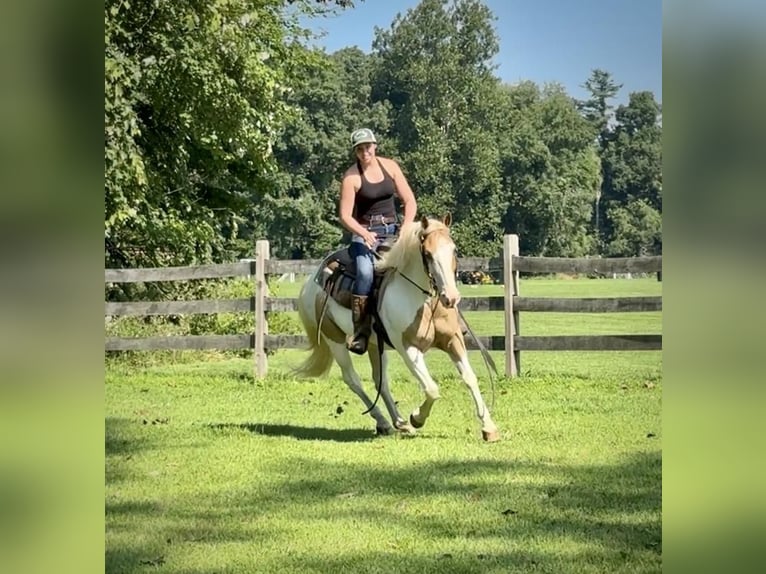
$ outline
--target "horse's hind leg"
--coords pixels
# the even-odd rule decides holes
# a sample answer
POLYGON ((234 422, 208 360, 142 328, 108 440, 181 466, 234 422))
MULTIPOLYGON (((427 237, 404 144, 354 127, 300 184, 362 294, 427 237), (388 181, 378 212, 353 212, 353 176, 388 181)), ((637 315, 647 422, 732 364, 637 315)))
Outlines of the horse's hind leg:
POLYGON ((371 345, 368 350, 368 356, 371 364, 372 376, 376 386, 376 390, 380 384, 379 390, 387 409, 392 422, 395 428, 400 431, 410 434, 414 433, 415 429, 404 420, 399 413, 395 402, 391 394, 388 378, 387 367, 388 358, 385 352, 380 356, 377 346, 371 345))
POLYGON ((380 434, 390 434, 392 430, 391 424, 385 417, 377 406, 373 407, 373 403, 367 395, 362 387, 361 380, 354 368, 351 356, 345 345, 328 340, 328 344, 333 355, 336 361, 341 368, 343 380, 348 386, 362 401, 368 410, 372 407, 370 414, 376 421, 376 431, 380 434))
POLYGON ((468 388, 475 403, 476 413, 482 424, 482 435, 484 440, 488 442, 493 442, 500 439, 500 434, 495 424, 490 415, 478 386, 478 380, 469 362, 464 342, 457 335, 452 337, 447 347, 446 351, 457 368, 463 381, 468 388))

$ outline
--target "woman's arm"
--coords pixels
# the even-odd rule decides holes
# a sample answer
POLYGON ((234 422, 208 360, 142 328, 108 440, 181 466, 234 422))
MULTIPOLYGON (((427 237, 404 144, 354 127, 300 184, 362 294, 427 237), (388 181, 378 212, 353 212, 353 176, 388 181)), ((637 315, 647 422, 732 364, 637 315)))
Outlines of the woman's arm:
POLYGON ((353 173, 347 171, 342 180, 339 207, 339 219, 344 228, 354 234, 361 236, 369 246, 373 245, 376 239, 376 235, 356 221, 353 217, 353 212, 355 203, 356 191, 354 181, 356 179, 353 173))
POLYGON ((401 200, 404 211, 402 225, 409 223, 414 221, 417 213, 417 203, 413 192, 407 180, 397 162, 393 160, 389 160, 391 165, 391 169, 398 197, 401 200))

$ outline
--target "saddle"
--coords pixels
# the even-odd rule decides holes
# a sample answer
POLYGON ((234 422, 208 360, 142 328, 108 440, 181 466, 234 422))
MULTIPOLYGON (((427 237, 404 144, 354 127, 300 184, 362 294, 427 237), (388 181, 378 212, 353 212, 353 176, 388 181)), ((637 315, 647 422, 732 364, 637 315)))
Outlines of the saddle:
MULTIPOLYGON (((356 278, 356 263, 349 251, 349 247, 344 247, 330 254, 323 260, 319 271, 315 276, 315 282, 334 300, 344 308, 351 309, 352 292, 356 278)), ((374 271, 373 289, 369 296, 372 303, 377 302, 377 297, 385 272, 374 271)), ((386 236, 374 251, 379 254, 389 251, 396 239, 394 236, 386 236)))

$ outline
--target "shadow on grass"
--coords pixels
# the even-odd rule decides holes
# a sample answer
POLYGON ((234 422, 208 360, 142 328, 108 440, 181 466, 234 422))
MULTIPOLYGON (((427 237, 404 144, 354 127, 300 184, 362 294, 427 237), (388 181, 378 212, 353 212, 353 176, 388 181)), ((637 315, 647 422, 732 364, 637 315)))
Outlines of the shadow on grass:
POLYGON ((124 418, 106 417, 105 422, 105 453, 106 457, 105 468, 105 479, 107 484, 118 482, 130 478, 133 474, 131 469, 133 456, 151 448, 150 441, 147 434, 139 435, 140 423, 135 420, 124 418))
MULTIPOLYGON (((439 572, 533 571, 562 572, 602 571, 659 572, 662 549, 661 522, 661 452, 637 453, 618 464, 596 465, 553 465, 514 461, 456 460, 379 469, 372 474, 367 466, 341 463, 325 463, 303 459, 290 461, 291 466, 301 468, 303 477, 296 476, 281 485, 279 500, 274 502, 274 513, 286 500, 306 510, 306 521, 338 520, 353 522, 363 513, 371 524, 393 524, 440 549, 431 555, 370 553, 359 557, 344 553, 336 558, 303 556, 293 564, 296 570, 327 572, 377 572, 383 563, 395 571, 439 572), (458 508, 471 507, 467 514, 434 512, 434 501, 447 498, 458 508), (353 485, 356 502, 340 507, 326 502, 342 496, 353 485), (493 547, 501 551, 475 553, 460 551, 474 541, 477 547, 493 547), (374 501, 393 497, 401 502, 384 506, 374 501), (560 543, 570 547, 562 553, 556 549, 560 543), (540 550, 541 540, 549 541, 542 546, 551 550, 540 550)), ((269 500, 242 500, 243 505, 262 509, 269 500)))
MULTIPOLYGON (((639 572, 659 571, 661 564, 661 461, 659 452, 637 454, 616 465, 558 465, 496 460, 452 460, 387 466, 371 472, 369 465, 306 458, 299 456, 287 457, 273 470, 286 478, 267 492, 232 492, 226 487, 196 496, 192 504, 178 500, 151 518, 151 506, 126 504, 107 508, 107 513, 132 514, 137 525, 159 519, 165 523, 158 535, 193 544, 233 542, 249 544, 279 536, 271 520, 281 521, 286 512, 305 524, 354 523, 366 515, 365 528, 395 523, 398 535, 428 541, 421 549, 382 551, 378 548, 356 554, 340 550, 336 554, 314 553, 310 548, 283 556, 260 556, 259 568, 284 572, 380 572, 383 564, 389 571, 444 572, 580 572, 584 571, 639 572), (433 504, 446 496, 457 509, 454 513, 435 512, 433 504), (472 546, 493 551, 465 551, 472 546), (471 507, 464 516, 458 509, 471 507)), ((159 554, 151 547, 107 553, 107 564, 126 572, 159 554)), ((167 548, 165 567, 175 572, 196 572, 172 567, 174 548, 167 548)), ((223 554, 220 572, 246 572, 248 567, 227 565, 223 554)), ((297 433, 313 435, 313 429, 298 429, 297 433)), ((382 526, 381 537, 392 535, 382 526)), ((292 437, 290 429, 278 431, 292 437)), ((249 425, 233 425, 249 431, 249 425)))
POLYGON ((303 427, 299 426, 256 423, 212 423, 207 426, 213 429, 223 431, 236 430, 245 431, 255 434, 267 436, 288 437, 303 440, 315 440, 341 442, 356 442, 373 440, 375 437, 370 430, 358 429, 336 429, 316 427, 303 427))
MULTIPOLYGON (((661 451, 633 453, 614 464, 562 464, 486 456, 445 455, 439 460, 418 459, 402 447, 395 462, 375 463, 330 456, 311 457, 296 444, 296 451, 286 452, 263 468, 273 479, 265 489, 248 483, 233 491, 231 485, 207 482, 189 492, 181 491, 157 501, 123 495, 107 504, 104 511, 116 537, 106 547, 106 572, 164 571, 190 574, 210 571, 184 561, 188 554, 208 549, 220 562, 216 572, 417 572, 421 573, 542 572, 655 572, 661 569, 661 451), (345 529, 357 523, 360 531, 383 537, 368 550, 351 552, 340 543, 336 552, 311 547, 318 541, 295 533, 323 525, 345 529), (278 538, 292 539, 292 553, 276 555, 271 548, 249 562, 228 562, 225 543, 258 547, 278 538), (406 541, 423 540, 421 545, 396 547, 397 536, 406 541)), ((122 419, 106 419, 107 486, 120 481, 129 470, 130 458, 141 451, 158 449, 158 457, 168 448, 137 432, 138 422, 122 419)), ((305 441, 357 442, 373 440, 371 431, 363 429, 334 429, 258 423, 212 423, 205 426, 223 434, 244 432, 305 441)), ((245 455, 231 467, 252 465, 257 470, 256 455, 245 455)), ((330 531, 321 539, 337 545, 340 534, 330 531)))
POLYGON ((148 567, 153 567, 160 566, 165 563, 165 557, 162 552, 147 552, 143 550, 131 548, 114 548, 107 547, 105 553, 105 573, 110 574, 129 574, 135 572, 146 572, 148 567))

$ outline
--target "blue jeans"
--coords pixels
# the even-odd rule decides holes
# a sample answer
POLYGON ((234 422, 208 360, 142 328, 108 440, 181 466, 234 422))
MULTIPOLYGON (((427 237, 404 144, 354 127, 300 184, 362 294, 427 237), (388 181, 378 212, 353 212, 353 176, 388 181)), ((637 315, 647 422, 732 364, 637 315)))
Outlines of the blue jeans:
POLYGON ((353 234, 349 250, 351 257, 356 261, 356 279, 353 289, 353 294, 358 295, 367 296, 372 291, 374 276, 373 251, 376 251, 385 236, 395 235, 398 228, 398 224, 393 223, 391 224, 379 224, 371 225, 368 229, 377 235, 378 239, 371 249, 365 243, 363 237, 353 234))

